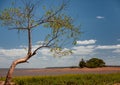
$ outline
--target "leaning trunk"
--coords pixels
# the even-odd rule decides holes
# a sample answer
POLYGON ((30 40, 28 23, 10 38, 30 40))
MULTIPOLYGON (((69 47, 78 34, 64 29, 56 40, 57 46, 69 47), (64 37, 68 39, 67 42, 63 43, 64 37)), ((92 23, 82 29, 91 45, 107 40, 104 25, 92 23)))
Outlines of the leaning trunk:
POLYGON ((25 57, 14 61, 13 62, 11 66, 8 71, 6 78, 5 83, 4 85, 11 85, 12 75, 17 64, 18 64, 22 63, 27 62, 28 59, 30 58, 31 54, 29 54, 25 57))
POLYGON ((27 29, 28 33, 28 53, 26 57, 25 55, 25 57, 14 61, 9 69, 8 73, 6 77, 6 80, 4 85, 11 85, 10 82, 11 84, 12 75, 17 64, 27 62, 28 59, 34 55, 36 54, 34 52, 33 55, 31 51, 32 49, 32 44, 31 35, 30 22, 30 12, 28 12, 28 31, 27 29))
POLYGON ((14 61, 9 69, 8 74, 7 72, 6 80, 4 85, 11 85, 11 83, 12 75, 17 64, 16 61, 14 61))

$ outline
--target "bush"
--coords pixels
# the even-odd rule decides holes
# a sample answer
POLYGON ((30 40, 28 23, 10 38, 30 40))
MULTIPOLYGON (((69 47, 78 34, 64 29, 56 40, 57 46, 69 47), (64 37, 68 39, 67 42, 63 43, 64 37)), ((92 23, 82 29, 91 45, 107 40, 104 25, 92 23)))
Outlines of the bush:
POLYGON ((100 67, 104 67, 105 66, 105 62, 101 59, 96 58, 93 58, 89 59, 89 60, 85 62, 84 59, 81 59, 80 63, 79 61, 79 67, 83 68, 84 67, 93 68, 100 67))
POLYGON ((81 61, 79 63, 79 67, 81 67, 82 68, 86 66, 86 64, 84 60, 85 59, 81 59, 81 61))
POLYGON ((105 62, 101 59, 95 58, 93 58, 89 60, 86 62, 86 67, 90 68, 103 67, 105 66, 105 62))

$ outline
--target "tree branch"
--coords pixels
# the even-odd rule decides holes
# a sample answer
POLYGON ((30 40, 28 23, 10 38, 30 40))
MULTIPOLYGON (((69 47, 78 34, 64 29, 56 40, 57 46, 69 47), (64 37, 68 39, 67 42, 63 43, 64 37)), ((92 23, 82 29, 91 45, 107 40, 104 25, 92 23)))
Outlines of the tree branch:
POLYGON ((42 20, 41 19, 37 21, 38 23, 30 27, 31 28, 33 28, 39 26, 39 25, 47 22, 51 22, 51 20, 49 20, 49 19, 57 14, 62 10, 63 10, 66 5, 67 4, 62 4, 62 6, 56 11, 52 14, 46 18, 42 20))
POLYGON ((44 47, 49 48, 49 46, 41 46, 35 49, 30 57, 34 56, 39 49, 44 48, 44 47))
POLYGON ((9 28, 9 30, 14 30, 12 29, 19 30, 28 30, 28 28, 20 27, 16 28, 18 27, 14 28, 9 28))
POLYGON ((43 45, 35 49, 32 54, 31 57, 35 55, 38 50, 45 47, 48 48, 50 48, 52 44, 50 45, 48 45, 58 37, 57 33, 58 35, 58 30, 56 34, 51 40, 50 39, 48 43, 45 44, 47 45, 43 45))

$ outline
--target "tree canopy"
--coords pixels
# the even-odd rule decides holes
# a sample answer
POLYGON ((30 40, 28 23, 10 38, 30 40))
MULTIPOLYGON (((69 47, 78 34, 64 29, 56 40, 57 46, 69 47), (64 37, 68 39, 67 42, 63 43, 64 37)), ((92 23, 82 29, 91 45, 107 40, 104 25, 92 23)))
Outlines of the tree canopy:
MULTIPOLYGON (((30 58, 36 54, 39 49, 44 48, 50 48, 51 52, 55 53, 54 54, 54 56, 63 56, 71 54, 73 52, 69 49, 65 50, 64 47, 66 47, 65 44, 66 42, 70 42, 67 44, 75 45, 76 43, 76 41, 79 37, 80 31, 79 26, 77 26, 72 22, 74 22, 72 18, 73 17, 71 17, 67 15, 63 12, 64 9, 67 5, 67 3, 63 3, 58 7, 50 9, 46 9, 44 6, 43 10, 45 10, 45 13, 43 15, 37 14, 41 12, 36 12, 34 11, 38 8, 37 5, 40 5, 39 0, 21 0, 23 5, 21 6, 17 6, 12 3, 13 6, 9 8, 5 9, 1 12, 0 13, 0 23, 3 27, 4 26, 8 27, 8 29, 13 30, 17 30, 18 32, 23 31, 27 32, 28 42, 28 49, 27 47, 28 52, 25 57, 18 59, 14 61, 13 62, 9 70, 6 78, 5 85, 10 85, 11 80, 12 76, 12 74, 17 64, 23 63, 27 62, 30 58), (45 30, 45 28, 50 30, 51 31, 46 34, 48 35, 45 35, 45 38, 39 46, 34 49, 32 47, 33 40, 32 35, 32 30, 37 29, 41 30, 39 31, 44 31, 38 27, 42 26, 45 30)), ((42 11, 38 9, 37 11, 42 11)), ((38 41, 40 41, 39 39, 38 41)))
POLYGON ((105 62, 101 59, 97 58, 92 58, 86 61, 86 62, 82 59, 79 63, 79 65, 81 68, 86 67, 90 68, 103 67, 105 66, 105 62))
MULTIPOLYGON (((23 4, 23 7, 19 7, 13 6, 10 8, 4 9, 0 14, 0 21, 2 26, 6 26, 9 28, 7 29, 22 31, 32 30, 36 28, 38 29, 39 26, 43 26, 43 28, 46 28, 51 31, 45 37, 45 38, 42 44, 42 46, 50 47, 52 52, 57 52, 57 57, 58 55, 65 52, 59 52, 57 51, 62 51, 62 48, 65 47, 65 43, 67 42, 68 43, 69 41, 69 44, 74 45, 76 44, 76 41, 79 37, 80 31, 80 27, 75 25, 73 18, 65 14, 63 10, 67 5, 67 3, 62 3, 59 7, 48 9, 47 9, 44 5, 43 10, 46 10, 45 11, 44 15, 36 14, 37 13, 33 10, 36 10, 36 5, 39 5, 38 2, 34 2, 31 0, 28 1, 22 0, 23 4), (37 17, 39 18, 36 18, 37 17)), ((69 52, 70 53, 71 53, 70 49, 69 52)), ((39 30, 43 31, 40 29, 39 29, 39 30)), ((39 8, 38 10, 40 11, 39 8)), ((31 40, 32 42, 32 39, 31 40)))

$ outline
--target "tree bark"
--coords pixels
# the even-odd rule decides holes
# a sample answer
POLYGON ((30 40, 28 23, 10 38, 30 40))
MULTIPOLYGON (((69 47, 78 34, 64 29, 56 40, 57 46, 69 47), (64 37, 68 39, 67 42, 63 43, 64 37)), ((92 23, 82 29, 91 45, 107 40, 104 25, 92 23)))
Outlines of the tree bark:
POLYGON ((27 61, 31 55, 32 54, 27 54, 27 56, 23 58, 19 59, 18 59, 14 61, 13 62, 11 66, 8 71, 6 78, 5 83, 4 85, 11 85, 12 75, 16 66, 17 65, 21 63, 27 62, 27 61))
POLYGON ((5 84, 3 85, 11 85, 11 83, 12 75, 16 65, 17 65, 16 61, 14 61, 9 69, 9 70, 6 77, 5 84))

